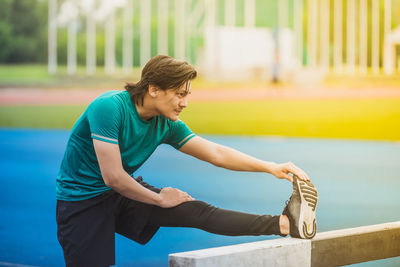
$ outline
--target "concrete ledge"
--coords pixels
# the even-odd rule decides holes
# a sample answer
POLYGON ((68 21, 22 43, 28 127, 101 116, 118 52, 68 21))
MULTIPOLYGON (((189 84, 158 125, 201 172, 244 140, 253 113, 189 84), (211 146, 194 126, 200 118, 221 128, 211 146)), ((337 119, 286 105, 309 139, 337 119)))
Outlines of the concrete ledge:
POLYGON ((174 267, 188 266, 189 267, 203 267, 241 266, 245 267, 250 266, 333 266, 350 264, 398 256, 400 256, 400 222, 396 222, 332 231, 317 234, 315 238, 311 240, 305 240, 289 238, 285 238, 255 242, 229 246, 206 249, 172 254, 169 255, 169 266, 174 267))
POLYGON ((188 252, 172 254, 169 257, 169 266, 173 267, 182 266, 205 266, 210 267, 233 266, 292 266, 310 266, 311 247, 311 243, 306 240, 286 238, 280 239, 248 243, 236 245, 206 249, 188 252))
POLYGON ((353 228, 326 232, 318 234, 312 241, 311 256, 311 266, 332 266, 345 265, 369 261, 393 257, 400 256, 400 222, 387 223, 376 225, 353 228))

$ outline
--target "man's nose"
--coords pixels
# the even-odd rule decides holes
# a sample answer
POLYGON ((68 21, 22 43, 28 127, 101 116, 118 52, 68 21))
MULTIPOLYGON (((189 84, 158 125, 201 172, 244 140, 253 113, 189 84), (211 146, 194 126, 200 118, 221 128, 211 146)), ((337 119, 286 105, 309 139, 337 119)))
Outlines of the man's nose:
POLYGON ((185 108, 188 106, 188 100, 186 95, 180 102, 180 107, 185 108))

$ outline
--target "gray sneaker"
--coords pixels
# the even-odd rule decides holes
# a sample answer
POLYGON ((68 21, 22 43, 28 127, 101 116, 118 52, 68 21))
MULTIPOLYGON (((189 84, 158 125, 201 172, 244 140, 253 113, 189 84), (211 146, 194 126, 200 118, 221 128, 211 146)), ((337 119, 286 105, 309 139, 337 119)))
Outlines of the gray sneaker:
POLYGON ((310 239, 314 237, 316 233, 316 218, 315 214, 318 198, 318 194, 316 189, 312 183, 308 181, 299 180, 297 176, 293 174, 293 192, 282 214, 287 216, 289 218, 290 226, 290 235, 297 238, 310 239))

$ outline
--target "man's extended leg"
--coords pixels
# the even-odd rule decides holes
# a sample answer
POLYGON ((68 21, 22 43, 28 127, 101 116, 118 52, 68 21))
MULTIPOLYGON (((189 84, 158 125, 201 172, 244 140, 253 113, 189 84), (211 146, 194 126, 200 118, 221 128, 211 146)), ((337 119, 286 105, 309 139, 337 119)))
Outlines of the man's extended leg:
POLYGON ((154 207, 149 218, 149 223, 157 226, 176 227, 191 227, 200 229, 217 234, 234 236, 245 235, 269 235, 273 234, 277 235, 281 235, 279 223, 280 216, 262 215, 257 215, 228 210, 217 208, 205 202, 196 200, 183 203, 173 208, 166 208, 154 207))

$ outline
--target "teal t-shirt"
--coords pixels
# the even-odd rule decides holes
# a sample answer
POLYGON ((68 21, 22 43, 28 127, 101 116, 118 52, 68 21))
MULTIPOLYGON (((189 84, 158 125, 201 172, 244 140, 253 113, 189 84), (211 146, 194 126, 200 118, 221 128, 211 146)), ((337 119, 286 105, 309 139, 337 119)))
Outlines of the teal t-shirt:
POLYGON ((70 134, 66 149, 56 181, 56 196, 57 200, 77 201, 91 198, 111 189, 104 184, 92 140, 95 139, 119 145, 123 167, 126 172, 131 175, 146 161, 159 145, 163 143, 168 144, 178 149, 196 135, 181 121, 172 121, 161 115, 154 117, 148 121, 144 121, 139 115, 127 91, 110 91, 101 95, 91 103, 75 124, 70 134))

